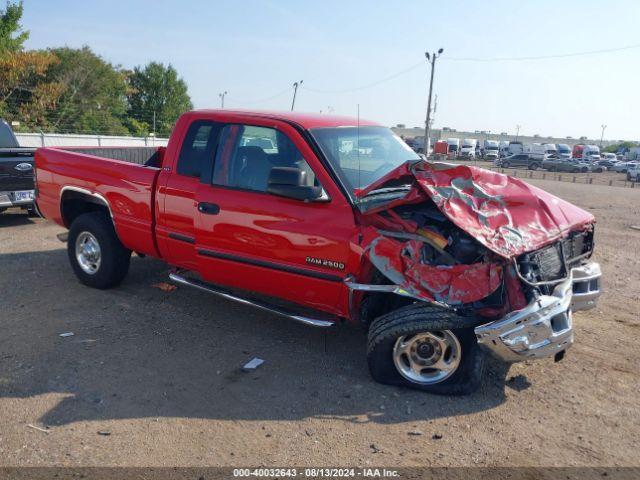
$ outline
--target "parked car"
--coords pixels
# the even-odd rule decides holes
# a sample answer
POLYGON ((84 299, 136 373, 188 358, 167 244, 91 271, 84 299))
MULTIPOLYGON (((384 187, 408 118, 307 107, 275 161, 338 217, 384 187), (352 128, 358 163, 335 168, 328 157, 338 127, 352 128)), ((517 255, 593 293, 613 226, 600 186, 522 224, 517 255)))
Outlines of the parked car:
POLYGON ((552 356, 558 361, 573 342, 572 312, 596 306, 601 273, 598 264, 587 261, 593 252, 594 218, 590 213, 522 181, 474 167, 425 162, 387 128, 361 119, 312 114, 202 110, 181 115, 165 148, 41 148, 36 153, 37 204, 45 217, 68 229, 67 250, 72 269, 81 283, 101 290, 119 285, 128 272, 132 252, 162 259, 174 267, 170 280, 316 327, 328 327, 347 320, 368 329, 367 352, 369 370, 376 381, 442 394, 467 394, 480 385, 487 350, 508 363, 552 356), (260 145, 242 146, 245 137, 271 138, 274 152, 268 153, 260 145))
POLYGON ((542 160, 531 158, 528 154, 522 153, 512 155, 499 160, 498 166, 505 168, 518 167, 525 167, 531 170, 536 170, 542 166, 542 160))
POLYGON ((4 212, 7 208, 18 207, 28 211, 33 214, 34 210, 33 160, 35 148, 21 148, 10 126, 4 121, 0 119, 0 213, 4 212))
POLYGON ((629 181, 640 182, 640 163, 636 163, 636 164, 630 166, 627 171, 627 180, 629 181))
POLYGON ((639 162, 635 161, 628 161, 624 162, 619 162, 615 165, 612 167, 614 172, 621 173, 627 173, 630 167, 632 167, 636 166, 639 162))
POLYGON ((544 160, 542 164, 542 168, 548 171, 554 172, 585 173, 592 171, 592 167, 589 163, 583 162, 577 159, 566 159, 555 157, 551 157, 544 160))

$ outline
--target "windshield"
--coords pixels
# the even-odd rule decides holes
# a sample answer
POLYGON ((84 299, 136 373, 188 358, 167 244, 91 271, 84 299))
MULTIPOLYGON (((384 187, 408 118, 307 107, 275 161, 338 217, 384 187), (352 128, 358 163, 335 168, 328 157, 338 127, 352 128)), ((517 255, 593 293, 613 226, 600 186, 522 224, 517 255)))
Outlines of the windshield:
POLYGON ((361 127, 344 127, 311 129, 311 133, 343 183, 353 197, 356 190, 364 188, 376 181, 392 170, 408 161, 421 160, 419 156, 388 128, 379 126, 365 126, 361 127))

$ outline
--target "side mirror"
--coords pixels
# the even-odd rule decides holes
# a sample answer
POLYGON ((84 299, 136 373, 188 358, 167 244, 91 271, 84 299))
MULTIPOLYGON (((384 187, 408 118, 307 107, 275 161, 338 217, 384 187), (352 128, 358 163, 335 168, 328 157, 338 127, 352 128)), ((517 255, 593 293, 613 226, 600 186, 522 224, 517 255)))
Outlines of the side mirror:
POLYGON ((326 201, 328 198, 321 187, 305 185, 306 177, 306 172, 298 168, 292 167, 272 167, 268 180, 267 192, 279 196, 304 201, 326 201))

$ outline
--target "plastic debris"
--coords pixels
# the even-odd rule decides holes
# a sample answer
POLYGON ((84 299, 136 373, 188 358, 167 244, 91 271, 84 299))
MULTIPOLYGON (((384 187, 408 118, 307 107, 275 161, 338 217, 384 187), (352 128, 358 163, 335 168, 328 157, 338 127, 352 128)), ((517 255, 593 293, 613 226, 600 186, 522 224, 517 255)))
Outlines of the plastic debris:
POLYGON ((44 433, 50 433, 50 431, 46 429, 30 424, 28 424, 27 427, 37 430, 44 433))
POLYGON ((74 336, 74 332, 66 332, 59 334, 59 336, 65 338, 65 337, 69 337, 74 336))
POLYGON ((166 293, 174 292, 177 288, 177 286, 165 282, 161 282, 152 285, 153 288, 156 288, 166 293))
POLYGON ((245 371, 249 371, 257 369, 258 367, 264 363, 264 360, 257 357, 255 357, 252 359, 244 365, 242 369, 245 371))
POLYGON ((631 229, 640 231, 640 225, 630 225, 630 227, 631 229))

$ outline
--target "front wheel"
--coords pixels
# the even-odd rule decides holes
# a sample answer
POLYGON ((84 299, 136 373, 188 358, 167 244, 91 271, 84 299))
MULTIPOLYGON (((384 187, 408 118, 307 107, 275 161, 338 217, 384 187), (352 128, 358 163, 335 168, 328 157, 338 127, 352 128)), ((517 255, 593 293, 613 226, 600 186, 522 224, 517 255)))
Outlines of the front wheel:
POLYGON ((510 163, 508 162, 503 162, 502 167, 504 168, 508 168, 510 167, 510 163))
POLYGON ((530 165, 529 165, 528 169, 531 170, 535 171, 536 170, 539 168, 538 164, 534 163, 530 165))
POLYGON ((118 285, 124 278, 128 272, 130 262, 131 252, 122 245, 108 216, 100 212, 93 212, 81 215, 73 221, 69 232, 67 249, 70 262, 75 274, 81 283, 94 288, 105 289, 118 285))
POLYGON ((452 395, 463 395, 472 393, 481 385, 483 375, 485 355, 477 343, 471 319, 460 317, 446 310, 421 304, 415 304, 397 310, 382 316, 373 321, 369 330, 367 355, 370 373, 375 380, 381 383, 408 387, 435 394, 452 395))

